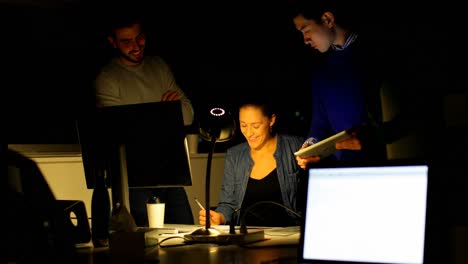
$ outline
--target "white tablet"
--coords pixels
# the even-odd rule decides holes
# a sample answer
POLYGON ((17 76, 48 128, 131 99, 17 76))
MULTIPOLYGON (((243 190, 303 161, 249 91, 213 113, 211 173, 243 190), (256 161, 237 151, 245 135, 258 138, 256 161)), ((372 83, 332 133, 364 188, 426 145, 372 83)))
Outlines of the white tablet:
POLYGON ((344 130, 336 134, 318 142, 310 146, 301 149, 294 153, 296 156, 305 157, 315 156, 326 157, 332 154, 337 150, 335 147, 336 142, 343 140, 351 136, 349 130, 344 130))

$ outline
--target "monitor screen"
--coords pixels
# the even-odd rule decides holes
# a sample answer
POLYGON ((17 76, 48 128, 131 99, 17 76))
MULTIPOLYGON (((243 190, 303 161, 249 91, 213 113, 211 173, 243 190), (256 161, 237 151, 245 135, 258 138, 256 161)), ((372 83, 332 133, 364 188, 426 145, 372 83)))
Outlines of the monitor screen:
POLYGON ((80 117, 77 121, 78 136, 82 154, 86 180, 88 188, 93 188, 96 174, 106 172, 108 186, 112 185, 122 175, 128 176, 128 188, 146 188, 168 186, 192 186, 190 163, 185 142, 185 132, 180 101, 171 101, 169 102, 162 102, 114 106, 97 109, 80 117))
POLYGON ((352 165, 313 167, 309 171, 306 207, 303 228, 300 257, 307 263, 344 263, 423 263, 425 242, 428 180, 429 170, 427 164, 416 162, 389 162, 380 164, 360 164, 352 165))

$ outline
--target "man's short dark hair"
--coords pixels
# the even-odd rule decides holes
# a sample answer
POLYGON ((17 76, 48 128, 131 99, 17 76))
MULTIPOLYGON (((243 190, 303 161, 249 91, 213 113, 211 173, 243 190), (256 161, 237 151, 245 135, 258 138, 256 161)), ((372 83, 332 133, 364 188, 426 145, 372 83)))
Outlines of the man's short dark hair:
POLYGON ((109 15, 106 19, 105 33, 108 36, 114 37, 114 30, 132 26, 135 24, 140 24, 142 28, 145 25, 144 20, 145 22, 144 16, 139 13, 141 12, 133 11, 130 7, 117 6, 109 10, 109 15))
POLYGON ((291 20, 292 19, 300 15, 307 19, 311 19, 320 24, 322 15, 327 11, 332 13, 335 15, 336 23, 342 27, 349 28, 353 28, 358 25, 356 24, 359 14, 356 12, 358 8, 360 1, 344 0, 291 0, 288 9, 288 14, 291 20))

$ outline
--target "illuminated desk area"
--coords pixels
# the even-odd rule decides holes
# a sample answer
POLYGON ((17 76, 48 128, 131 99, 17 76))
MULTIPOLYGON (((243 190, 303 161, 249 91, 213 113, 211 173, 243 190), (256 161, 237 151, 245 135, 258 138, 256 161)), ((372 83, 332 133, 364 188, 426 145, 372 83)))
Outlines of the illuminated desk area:
MULTIPOLYGON (((278 240, 267 240, 260 244, 247 246, 207 244, 183 244, 183 239, 173 239, 181 244, 176 246, 153 246, 145 248, 145 260, 136 263, 237 263, 296 263, 299 238, 299 233, 289 236, 290 240, 280 245, 273 243, 278 240)), ((40 169, 44 177, 49 184, 57 199, 81 200, 85 202, 89 217, 91 212, 90 208, 92 191, 86 187, 80 150, 78 145, 9 145, 9 147, 18 151, 33 159, 40 169)), ((73 263, 127 263, 118 258, 112 258, 110 247, 94 248, 91 242, 79 245, 76 250, 77 254, 69 260, 73 263)), ((203 185, 207 153, 192 154, 190 155, 194 185, 186 187, 191 204, 194 197, 204 200, 204 192, 203 185)), ((211 204, 217 204, 218 195, 216 189, 220 188, 225 153, 215 153, 213 160, 213 178, 212 187, 211 204)), ((192 203, 194 218, 198 218, 198 206, 192 203)), ((200 228, 200 224, 188 227, 195 229, 200 228)), ((187 225, 182 227, 187 232, 187 225)), ((173 225, 165 225, 170 227, 173 225)))
MULTIPOLYGON (((190 225, 165 225, 165 228, 170 227, 178 228, 181 233, 177 234, 163 234, 159 236, 160 246, 146 246, 144 261, 135 261, 138 263, 159 263, 163 264, 170 263, 234 263, 244 264, 275 263, 297 263, 297 255, 299 239, 299 227, 275 228, 265 229, 265 236, 266 240, 245 245, 223 245, 203 243, 195 244, 184 244, 182 237, 189 231, 197 229, 200 225, 188 226, 190 225), (172 238, 164 241, 165 238, 180 236, 180 238, 172 238)), ((90 247, 78 249, 79 263, 128 263, 130 256, 124 257, 113 257, 109 248, 93 248, 91 243, 90 247)), ((220 228, 223 230, 227 227, 223 226, 220 228)))
MULTIPOLYGON (((137 263, 250 263, 263 263, 267 264, 296 263, 298 256, 298 248, 299 244, 296 240, 296 244, 292 243, 285 245, 274 245, 255 248, 233 245, 199 244, 168 247, 154 247, 150 248, 148 261, 137 263)), ((91 196, 91 190, 85 190, 83 170, 79 151, 57 151, 53 153, 48 152, 43 155, 40 151, 32 152, 30 146, 24 145, 27 156, 33 156, 58 199, 86 200, 85 198, 91 196), (87 191, 79 194, 84 198, 73 196, 72 190, 87 191), (73 179, 80 179, 81 189, 73 179), (64 187, 71 187, 62 189, 64 187)), ((444 222, 437 222, 432 226, 436 234, 431 237, 431 258, 436 260, 430 263, 445 263, 456 264, 467 263, 466 245, 468 230, 462 221, 452 224, 444 214, 440 214, 444 217, 444 222)), ((92 248, 92 243, 78 249, 78 255, 69 262, 78 263, 113 263, 109 248, 92 248)), ((436 213, 445 211, 445 204, 440 204, 436 213)), ((200 171, 205 166, 201 164, 200 171)), ((220 164, 223 159, 220 155, 220 164)), ((436 222, 442 220, 435 218, 436 222)), ((204 156, 200 154, 200 159, 204 156)))

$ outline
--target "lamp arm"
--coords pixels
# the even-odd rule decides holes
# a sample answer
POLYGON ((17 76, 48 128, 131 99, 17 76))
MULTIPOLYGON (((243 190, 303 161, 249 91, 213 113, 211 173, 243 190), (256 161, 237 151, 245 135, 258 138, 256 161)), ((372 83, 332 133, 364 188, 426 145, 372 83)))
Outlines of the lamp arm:
POLYGON ((206 216, 205 227, 207 231, 210 227, 211 225, 210 208, 210 185, 211 167, 212 157, 214 152, 216 140, 217 140, 215 136, 212 136, 210 144, 210 150, 208 154, 207 165, 206 173, 205 190, 205 199, 206 197, 205 204, 206 216))

